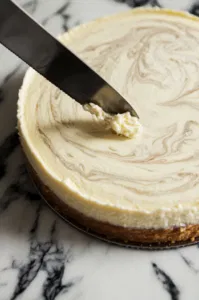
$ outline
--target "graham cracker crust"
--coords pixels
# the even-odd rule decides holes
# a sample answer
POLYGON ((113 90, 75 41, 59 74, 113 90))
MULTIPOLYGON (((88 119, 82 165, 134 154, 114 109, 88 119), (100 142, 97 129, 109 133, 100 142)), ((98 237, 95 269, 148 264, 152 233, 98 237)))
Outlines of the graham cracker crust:
MULTIPOLYGON (((85 230, 91 229, 94 233, 98 234, 111 241, 112 240, 128 244, 129 242, 133 242, 151 245, 160 243, 166 245, 173 245, 176 243, 182 242, 193 243, 198 236, 199 238, 199 224, 193 225, 189 225, 182 227, 176 227, 164 229, 150 229, 128 228, 113 225, 108 223, 104 223, 86 216, 74 209, 69 206, 60 199, 45 185, 43 183, 31 165, 27 163, 28 170, 32 178, 38 189, 49 205, 57 212, 63 217, 69 218, 74 224, 78 224, 81 228, 83 226, 85 230)), ((183 244, 178 246, 184 246, 183 244)))

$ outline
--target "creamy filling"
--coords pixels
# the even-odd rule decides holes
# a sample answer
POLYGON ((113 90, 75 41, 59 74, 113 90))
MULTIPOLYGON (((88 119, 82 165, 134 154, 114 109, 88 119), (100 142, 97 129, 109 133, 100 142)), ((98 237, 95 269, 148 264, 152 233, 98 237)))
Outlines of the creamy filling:
POLYGON ((112 129, 116 134, 127 137, 128 138, 134 138, 140 135, 142 130, 142 127, 138 120, 138 118, 136 117, 131 116, 130 112, 128 112, 121 114, 112 115, 107 113, 102 110, 102 108, 95 104, 91 103, 89 104, 84 105, 84 109, 92 114, 96 116, 97 119, 103 121, 104 125, 107 130, 112 129))
POLYGON ((75 52, 98 72, 129 101, 138 113, 143 130, 139 138, 125 138, 119 135, 129 131, 129 119, 125 117, 126 129, 123 121, 116 119, 112 126, 119 136, 106 129, 103 122, 86 111, 79 104, 50 84, 32 70, 28 70, 20 95, 18 115, 20 133, 25 153, 41 178, 63 201, 90 217, 124 227, 163 228, 199 222, 199 23, 197 19, 186 14, 169 12, 164 10, 134 10, 134 11, 100 20, 87 25, 83 25, 63 35, 60 40, 75 52))

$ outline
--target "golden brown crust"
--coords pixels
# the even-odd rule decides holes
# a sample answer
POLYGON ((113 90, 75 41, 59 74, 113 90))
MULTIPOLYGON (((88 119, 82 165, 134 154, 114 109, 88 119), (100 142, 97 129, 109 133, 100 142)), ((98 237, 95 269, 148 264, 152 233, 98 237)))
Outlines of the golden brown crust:
POLYGON ((74 209, 70 207, 56 196, 48 187, 43 184, 39 177, 28 162, 28 168, 30 172, 31 176, 39 190, 46 200, 59 214, 68 218, 73 222, 85 228, 90 229, 94 232, 103 236, 111 240, 111 239, 124 242, 134 242, 151 244, 152 243, 172 243, 186 241, 194 241, 199 235, 199 224, 193 225, 188 225, 183 227, 163 229, 148 229, 130 228, 126 228, 105 223, 87 217, 81 213, 74 209))

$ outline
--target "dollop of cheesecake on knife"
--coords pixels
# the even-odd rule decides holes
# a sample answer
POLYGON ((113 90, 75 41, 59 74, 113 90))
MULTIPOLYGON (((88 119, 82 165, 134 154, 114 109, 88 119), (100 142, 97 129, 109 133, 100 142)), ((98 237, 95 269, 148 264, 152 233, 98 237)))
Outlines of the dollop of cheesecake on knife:
POLYGON ((18 106, 18 125, 21 143, 30 169, 35 181, 48 202, 54 205, 56 209, 76 223, 108 238, 131 242, 154 243, 193 240, 199 236, 199 19, 188 14, 161 9, 139 9, 113 16, 107 17, 73 29, 60 37, 61 42, 70 48, 103 77, 138 111, 139 121, 128 114, 112 116, 105 114, 96 106, 89 106, 87 111, 73 99, 56 88, 31 69, 27 72, 20 92, 18 106))
POLYGON ((95 104, 92 103, 84 105, 84 109, 92 114, 96 116, 97 119, 103 121, 104 125, 107 129, 107 130, 112 129, 116 134, 127 137, 128 138, 134 138, 139 135, 140 135, 142 130, 142 126, 139 122, 137 117, 135 117, 131 116, 130 112, 128 112, 121 114, 111 115, 103 111, 102 108, 95 104))

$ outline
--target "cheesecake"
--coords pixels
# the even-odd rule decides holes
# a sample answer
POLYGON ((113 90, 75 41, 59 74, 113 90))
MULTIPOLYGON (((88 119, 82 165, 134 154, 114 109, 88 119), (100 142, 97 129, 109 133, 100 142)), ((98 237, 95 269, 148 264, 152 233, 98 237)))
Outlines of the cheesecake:
MULTIPOLYGON (((129 130, 115 130, 106 124, 105 120, 86 110, 78 103, 46 80, 32 69, 27 70, 19 95, 18 106, 18 127, 21 144, 34 180, 47 201, 63 214, 75 223, 109 239, 125 242, 154 243, 174 243, 193 240, 199 236, 199 19, 187 13, 154 8, 152 9, 135 9, 118 15, 107 17, 81 25, 60 36, 59 40, 78 55, 113 86, 135 109, 139 116, 139 120, 129 125, 135 134, 126 137, 123 133, 129 130)), ((117 114, 115 128, 121 128, 117 126, 121 119, 117 114)))

